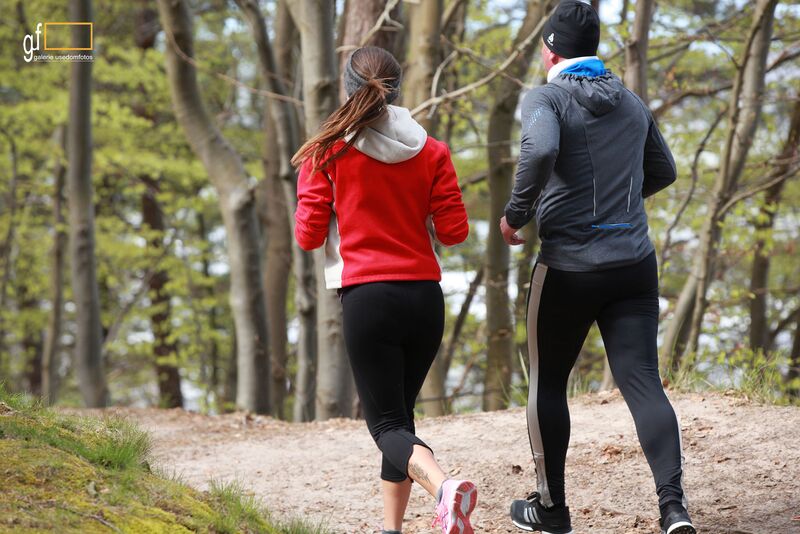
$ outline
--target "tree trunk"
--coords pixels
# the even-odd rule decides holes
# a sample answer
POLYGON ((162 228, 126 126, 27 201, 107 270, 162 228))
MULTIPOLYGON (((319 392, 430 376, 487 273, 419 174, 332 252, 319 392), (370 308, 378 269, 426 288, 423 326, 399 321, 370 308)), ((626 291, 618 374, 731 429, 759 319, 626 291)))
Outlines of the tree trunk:
POLYGON ((647 103, 648 99, 647 88, 647 72, 648 62, 647 57, 650 27, 655 7, 655 0, 637 0, 635 7, 635 16, 631 35, 625 46, 625 60, 626 64, 624 78, 624 85, 637 94, 647 103))
POLYGON ((719 169, 709 203, 709 211, 700 233, 700 241, 692 266, 691 272, 682 289, 670 324, 662 348, 662 358, 676 367, 684 351, 673 353, 680 332, 688 320, 689 332, 686 351, 693 352, 697 350, 703 315, 707 304, 706 300, 707 288, 712 276, 713 265, 724 219, 723 207, 736 190, 756 128, 761 108, 767 57, 777 0, 758 0, 754 9, 753 22, 743 50, 731 95, 728 133, 719 169))
POLYGON ((619 17, 620 17, 619 25, 624 25, 627 23, 629 3, 629 0, 622 0, 622 4, 620 9, 620 13, 619 17))
MULTIPOLYGON (((409 24, 407 68, 404 76, 403 93, 403 105, 411 110, 426 100, 430 97, 433 78, 440 61, 440 24, 443 13, 443 0, 421 0, 415 4, 410 3, 406 4, 408 15, 409 24)), ((436 116, 426 112, 416 118, 430 135, 435 135, 438 121, 436 116)))
MULTIPOLYGON (((71 268, 73 297, 76 309, 75 360, 77 364, 79 387, 86 407, 104 407, 108 401, 108 395, 102 351, 102 338, 99 297, 95 260, 94 209, 92 194, 92 140, 91 117, 92 62, 75 62, 71 64, 70 77, 69 121, 67 136, 67 152, 69 165, 67 174, 69 213, 71 268)), ((93 20, 92 0, 71 0, 69 14, 71 20, 93 20)), ((71 38, 76 47, 82 46, 80 28, 75 27, 71 38)))
MULTIPOLYGON (((183 407, 183 398, 181 388, 181 380, 177 363, 177 347, 171 339, 171 306, 170 297, 165 288, 169 282, 169 273, 164 269, 158 268, 148 280, 148 292, 150 300, 150 319, 155 340, 153 349, 154 365, 159 391, 159 406, 167 408, 183 407), (165 360, 170 360, 175 363, 169 363, 165 360)), ((142 177, 146 188, 141 198, 143 223, 151 234, 147 245, 153 249, 153 257, 159 256, 164 247, 163 236, 165 230, 164 215, 157 198, 158 188, 156 182, 151 177, 142 177)), ((134 41, 137 47, 143 51, 153 47, 158 33, 157 19, 159 14, 154 10, 144 5, 136 12, 136 26, 134 30, 134 41)), ((134 110, 137 116, 147 119, 142 110, 134 110)), ((141 92, 146 99, 145 89, 141 87, 141 92)))
MULTIPOLYGON (((510 263, 510 249, 503 239, 498 222, 503 216, 506 203, 511 194, 514 168, 510 143, 515 113, 519 99, 520 86, 504 78, 494 84, 492 94, 496 95, 490 110, 487 140, 488 174, 490 201, 490 219, 487 252, 487 278, 486 282, 487 320, 487 367, 484 387, 483 410, 496 410, 505 408, 508 404, 514 348, 514 328, 511 315, 511 304, 508 291, 508 282, 510 263)), ((533 32, 546 12, 548 2, 530 0, 527 5, 526 16, 513 44, 514 49, 533 32)), ((539 40, 535 39, 508 70, 510 76, 518 79, 526 76, 539 40)))
MULTIPOLYGON (((223 400, 220 411, 231 411, 235 409, 238 386, 238 369, 235 357, 229 357, 225 371, 225 378, 222 395, 223 400)), ((231 337, 231 349, 230 354, 235 356, 238 352, 238 346, 235 327, 231 337)))
POLYGON ((615 387, 615 383, 608 358, 606 357, 604 360, 604 367, 602 380, 599 389, 601 391, 605 391, 613 389, 615 387))
POLYGON ((787 393, 790 399, 796 400, 800 399, 800 384, 797 383, 800 379, 800 312, 797 318, 792 346, 789 359, 789 369, 786 378, 788 389, 787 393))
POLYGON ((755 134, 763 102, 767 58, 771 40, 774 17, 777 0, 759 0, 756 5, 753 24, 732 92, 729 132, 724 155, 713 191, 710 217, 706 220, 705 231, 701 233, 700 253, 696 255, 696 273, 698 284, 688 342, 688 351, 697 352, 703 317, 707 306, 707 291, 713 276, 714 266, 725 216, 723 208, 736 190, 755 134))
MULTIPOLYGON (((300 0, 286 3, 300 33, 302 55, 303 89, 306 133, 311 135, 318 130, 322 122, 337 108, 338 84, 333 32, 334 20, 334 3, 324 0, 300 0)), ((316 419, 323 420, 339 416, 347 416, 352 413, 353 381, 344 345, 341 308, 336 292, 326 289, 324 277, 325 251, 321 248, 314 252, 317 286, 317 350, 316 419)))
POLYGON ((287 311, 288 281, 291 271, 291 249, 292 243, 286 203, 280 178, 280 154, 275 152, 269 144, 270 140, 276 138, 276 125, 273 115, 268 113, 264 119, 265 137, 266 141, 263 153, 264 178, 256 190, 256 200, 264 234, 263 274, 268 316, 268 329, 270 344, 272 388, 272 412, 275 417, 285 419, 284 405, 287 391, 287 362, 288 358, 287 345, 287 311))
POLYGON ((225 226, 231 283, 230 298, 236 333, 237 347, 237 404, 239 408, 260 413, 268 413, 270 396, 267 320, 264 304, 261 270, 258 224, 254 207, 253 193, 240 158, 209 117, 201 99, 195 67, 187 60, 194 57, 191 13, 185 0, 157 0, 162 26, 167 34, 166 58, 167 72, 175 113, 192 149, 202 162, 219 196, 221 212, 225 226))
POLYGON ((427 374, 418 398, 418 403, 419 407, 426 416, 433 417, 437 417, 447 414, 449 410, 449 406, 448 399, 446 395, 446 386, 447 372, 444 367, 443 358, 444 357, 443 346, 440 346, 427 374))
POLYGON ((513 165, 510 159, 510 146, 507 142, 510 138, 520 89, 504 90, 493 93, 498 95, 490 110, 487 142, 489 146, 488 151, 490 211, 487 250, 486 310, 487 316, 487 357, 483 399, 483 410, 500 410, 507 406, 508 392, 510 387, 514 340, 508 284, 510 260, 510 248, 505 242, 496 223, 503 217, 505 205, 511 193, 513 165))
POLYGON ((670 369, 674 372, 679 370, 683 360, 690 322, 694 307, 694 296, 697 289, 697 279, 690 275, 687 279, 677 300, 671 319, 667 324, 661 346, 660 364, 663 369, 670 369))
MULTIPOLYGON (((770 265, 770 249, 766 234, 772 231, 778 206, 781 201, 784 188, 786 181, 780 181, 767 189, 764 200, 755 223, 756 233, 759 237, 755 245, 750 286, 751 299, 750 304, 750 325, 749 334, 750 348, 754 351, 760 350, 765 352, 770 350, 768 318, 767 314, 768 284, 770 265)), ((797 157, 800 140, 800 100, 795 105, 786 142, 778 158, 783 163, 779 164, 774 173, 778 175, 784 174, 790 166, 788 162, 797 157)))
MULTIPOLYGON (((300 145, 301 127, 296 109, 287 101, 269 98, 269 114, 275 123, 275 137, 280 157, 278 161, 277 179, 281 186, 290 237, 291 265, 295 280, 294 298, 299 320, 297 354, 297 370, 293 419, 297 421, 308 421, 314 419, 315 373, 317 356, 316 297, 314 262, 312 254, 305 252, 291 239, 294 229, 294 214, 296 203, 296 174, 290 162, 293 155, 300 145)), ((278 1, 275 18, 275 31, 276 53, 272 48, 264 18, 255 0, 236 0, 248 20, 257 49, 262 77, 268 90, 279 95, 290 95, 285 82, 291 78, 294 65, 293 55, 299 36, 285 0, 278 1)))
MULTIPOLYGON (((169 274, 162 268, 157 268, 148 281, 148 290, 151 311, 150 316, 152 330, 155 339, 153 349, 154 363, 159 391, 159 406, 166 408, 183 407, 180 375, 177 365, 177 347, 171 339, 171 311, 170 296, 165 289, 169 281, 169 274)), ((142 206, 143 224, 151 235, 147 245, 153 250, 153 257, 158 256, 163 247, 163 235, 165 228, 163 212, 156 198, 157 190, 155 184, 151 179, 145 178, 146 189, 142 196, 142 206)))
MULTIPOLYGON (((22 354, 25 364, 25 381, 27 385, 27 390, 32 396, 37 397, 41 396, 42 376, 42 341, 40 333, 36 327, 27 321, 22 321, 22 337, 21 342, 22 354)), ((33 293, 29 283, 25 280, 20 280, 17 287, 18 312, 22 317, 30 316, 31 312, 38 308, 39 302, 33 293)), ((29 265, 33 259, 27 249, 20 250, 21 260, 29 265)))
MULTIPOLYGON (((360 47, 383 13, 388 2, 381 0, 346 0, 343 18, 341 44, 342 51, 339 58, 339 66, 340 72, 344 71, 348 59, 354 50, 360 47)), ((398 31, 387 31, 385 26, 371 35, 364 45, 381 47, 396 55, 397 45, 402 33, 398 31)), ((340 78, 339 91, 340 99, 343 103, 347 98, 343 82, 340 78)), ((393 12, 399 11, 399 2, 393 12)))
MULTIPOLYGON (((371 31, 391 0, 346 0, 344 11, 340 46, 342 50, 339 60, 340 72, 343 72, 348 58, 353 51, 363 45, 376 46, 387 50, 397 56, 397 45, 402 36, 402 31, 388 30, 385 24, 379 30, 374 32, 364 43, 364 40, 371 31)), ((343 82, 340 82, 340 100, 345 102, 346 98, 343 82)), ((396 15, 400 9, 401 1, 397 3, 390 16, 396 15)))
MULTIPOLYGON (((13 253, 15 232, 16 226, 15 219, 17 208, 17 185, 19 180, 18 165, 18 153, 15 138, 11 133, 0 127, 0 131, 9 143, 9 149, 11 176, 8 193, 8 216, 9 224, 0 251, 0 258, 3 262, 3 271, 0 280, 0 310, 7 310, 8 288, 10 284, 13 263, 13 253)), ((10 362, 7 356, 9 352, 6 348, 5 340, 7 328, 5 313, 0 312, 0 377, 10 377, 10 362)))
MULTIPOLYGON (((220 352, 219 343, 212 337, 209 341, 209 357, 210 375, 209 382, 206 386, 206 396, 213 398, 221 413, 223 403, 235 403, 235 383, 233 388, 234 394, 229 397, 220 390, 220 377, 222 371, 219 360, 220 352)), ((197 231, 201 241, 209 241, 204 214, 200 211, 197 215, 197 231)), ((208 327, 213 331, 218 331, 218 310, 213 306, 209 311, 208 327)), ((208 254, 203 253, 201 263, 203 277, 208 280, 211 276, 208 254)), ((215 298, 215 288, 211 286, 204 289, 199 297, 211 299, 215 298)))
MULTIPOLYGON (((51 292, 51 309, 49 314, 42 358, 42 399, 45 404, 54 404, 57 400, 59 355, 63 310, 64 259, 67 243, 66 224, 63 212, 64 187, 66 168, 60 154, 56 161, 53 173, 55 180, 53 196, 53 213, 54 241, 52 255, 50 288, 51 292)), ((64 149, 65 142, 65 133, 63 127, 59 127, 56 136, 56 143, 59 151, 64 149)))
MULTIPOLYGON (((299 322, 297 351, 297 372, 295 378, 293 420, 297 422, 314 420, 317 350, 316 313, 316 287, 313 255, 304 251, 293 240, 292 247, 292 263, 295 281, 295 306, 297 310, 299 322)), ((299 34, 286 4, 285 0, 279 0, 275 17, 275 71, 278 75, 277 80, 292 80, 300 63, 294 59, 295 53, 299 48, 299 34)), ((284 192, 287 199, 288 215, 292 235, 294 227, 294 208, 296 204, 296 176, 290 162, 291 157, 299 146, 303 129, 296 108, 292 106, 286 106, 288 129, 285 125, 278 130, 285 129, 289 134, 286 150, 282 148, 281 153, 286 155, 281 158, 282 177, 285 168, 288 174, 283 178, 284 192)), ((294 78, 295 96, 299 96, 300 80, 294 78)), ((275 85, 272 90, 281 93, 281 86, 275 85)), ((283 88, 286 94, 293 93, 287 88, 283 88)))
MULTIPOLYGON (((263 270, 270 343, 272 387, 272 412, 276 417, 285 418, 284 406, 287 389, 287 310, 288 280, 292 265, 292 246, 290 217, 292 217, 295 193, 293 169, 290 164, 291 157, 298 144, 296 116, 287 101, 268 98, 264 118, 265 140, 262 152, 264 179, 257 189, 256 200, 265 238, 264 243, 263 270), (273 140, 278 140, 276 151, 273 140)), ((276 64, 264 18, 256 0, 236 0, 237 4, 246 16, 257 47, 262 79, 268 90, 281 95, 287 95, 280 73, 276 72, 276 64)), ((306 338, 307 322, 301 322, 301 340, 306 338)), ((285 17, 280 21, 285 24, 285 17)))

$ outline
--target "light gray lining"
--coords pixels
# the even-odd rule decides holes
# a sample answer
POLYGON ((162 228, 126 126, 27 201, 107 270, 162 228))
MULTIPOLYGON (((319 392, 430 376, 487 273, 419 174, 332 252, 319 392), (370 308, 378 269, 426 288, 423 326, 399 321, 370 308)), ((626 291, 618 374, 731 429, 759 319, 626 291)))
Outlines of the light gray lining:
POLYGON ((539 423, 537 398, 538 394, 539 361, 537 327, 539 307, 542 290, 548 267, 541 263, 537 263, 532 278, 528 307, 527 325, 529 360, 529 391, 527 409, 527 417, 529 437, 535 464, 537 479, 537 489, 541 496, 541 502, 548 507, 553 506, 546 475, 543 446, 539 423))

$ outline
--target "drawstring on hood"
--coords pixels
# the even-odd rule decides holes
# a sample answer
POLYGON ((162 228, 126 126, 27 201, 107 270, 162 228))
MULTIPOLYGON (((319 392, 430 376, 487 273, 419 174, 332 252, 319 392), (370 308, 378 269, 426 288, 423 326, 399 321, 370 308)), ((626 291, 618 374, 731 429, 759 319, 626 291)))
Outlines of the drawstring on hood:
MULTIPOLYGON (((421 152, 427 141, 427 132, 417 121, 413 119, 410 112, 407 108, 387 104, 385 114, 377 121, 368 127, 362 129, 352 146, 364 154, 384 163, 394 164, 411 159, 421 152)), ((345 137, 345 141, 349 142, 355 134, 351 133, 345 137)))

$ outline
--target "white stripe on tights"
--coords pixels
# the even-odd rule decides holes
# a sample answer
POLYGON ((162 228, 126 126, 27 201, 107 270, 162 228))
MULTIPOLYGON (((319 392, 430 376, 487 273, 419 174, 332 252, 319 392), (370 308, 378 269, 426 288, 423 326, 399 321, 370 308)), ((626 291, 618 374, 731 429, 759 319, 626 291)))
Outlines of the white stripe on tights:
POLYGON ((541 496, 541 502, 548 507, 553 505, 546 476, 543 446, 538 417, 537 397, 538 393, 539 361, 537 327, 540 302, 542 290, 548 267, 538 262, 532 276, 528 308, 527 326, 529 359, 529 390, 527 412, 528 431, 537 475, 537 489, 541 496))

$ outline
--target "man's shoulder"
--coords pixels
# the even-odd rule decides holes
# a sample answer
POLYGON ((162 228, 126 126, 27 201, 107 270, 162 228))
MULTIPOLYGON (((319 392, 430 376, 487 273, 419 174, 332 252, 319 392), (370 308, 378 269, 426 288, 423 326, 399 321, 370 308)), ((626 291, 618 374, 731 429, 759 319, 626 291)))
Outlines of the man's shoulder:
POLYGON ((522 105, 523 109, 529 109, 539 107, 548 107, 556 111, 560 109, 563 105, 565 96, 562 90, 552 84, 548 83, 528 90, 523 98, 522 105))

